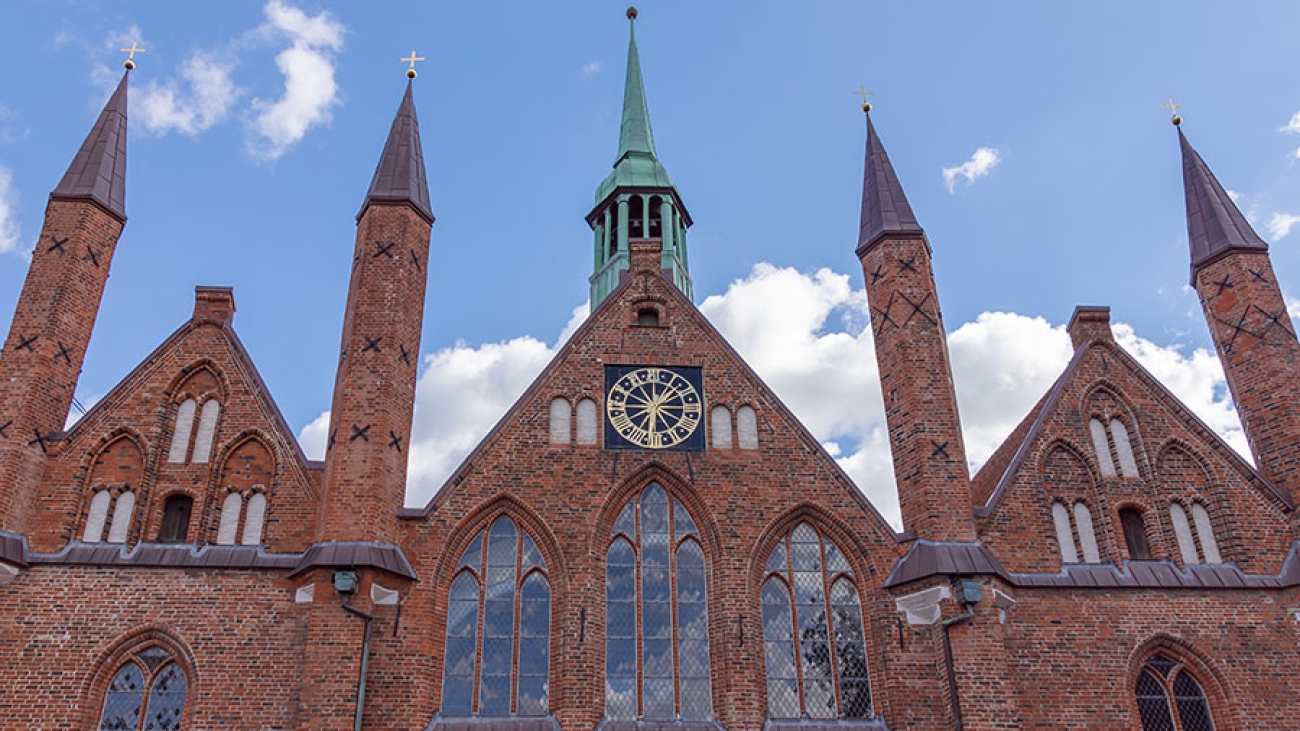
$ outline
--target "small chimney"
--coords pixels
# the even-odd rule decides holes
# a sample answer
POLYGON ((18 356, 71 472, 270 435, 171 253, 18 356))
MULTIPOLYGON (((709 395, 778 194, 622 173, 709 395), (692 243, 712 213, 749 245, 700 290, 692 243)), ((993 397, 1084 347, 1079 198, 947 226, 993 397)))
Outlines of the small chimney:
POLYGON ((1096 340, 1113 341, 1113 335, 1110 325, 1110 308, 1106 306, 1086 306, 1080 305, 1075 308, 1067 328, 1073 346, 1076 350, 1088 342, 1096 340))
POLYGON ((220 326, 226 326, 231 322, 236 309, 233 294, 233 287, 196 286, 195 291, 195 302, 193 320, 203 323, 210 323, 220 326))

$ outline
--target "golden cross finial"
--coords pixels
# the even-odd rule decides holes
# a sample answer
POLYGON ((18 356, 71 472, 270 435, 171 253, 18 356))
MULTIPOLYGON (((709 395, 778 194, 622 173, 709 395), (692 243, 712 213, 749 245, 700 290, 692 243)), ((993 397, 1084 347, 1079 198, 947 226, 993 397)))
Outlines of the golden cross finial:
POLYGON ((1165 104, 1161 104, 1161 108, 1169 109, 1171 113, 1171 123, 1176 126, 1180 124, 1182 120, 1176 111, 1182 108, 1181 105, 1175 104, 1171 97, 1170 97, 1165 104))
POLYGON ((125 52, 129 54, 123 65, 128 70, 135 69, 135 63, 132 59, 136 53, 141 53, 146 52, 146 49, 140 48, 137 42, 133 41, 131 48, 124 48, 120 49, 121 52, 125 52))
POLYGON ((864 112, 869 112, 871 108, 871 105, 868 100, 868 96, 876 94, 866 90, 865 85, 860 85, 860 89, 852 93, 862 97, 863 103, 862 107, 864 112))
POLYGON ((415 79, 418 73, 415 70, 415 64, 416 62, 425 60, 425 58, 416 56, 414 49, 409 57, 405 57, 399 60, 410 63, 406 74, 409 79, 415 79))

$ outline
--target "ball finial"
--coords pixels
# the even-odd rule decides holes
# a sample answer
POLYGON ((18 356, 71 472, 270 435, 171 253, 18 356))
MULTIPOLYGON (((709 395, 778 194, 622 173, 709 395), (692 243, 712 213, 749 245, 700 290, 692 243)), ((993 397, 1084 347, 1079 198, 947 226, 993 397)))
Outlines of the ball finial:
POLYGON ((873 107, 870 103, 864 102, 862 106, 862 111, 865 113, 869 113, 873 107))
POLYGON ((406 77, 413 80, 417 77, 417 73, 414 68, 411 68, 406 71, 406 77))
POLYGON ((133 60, 128 59, 123 62, 124 68, 129 71, 135 69, 136 65, 133 60))
POLYGON ((626 15, 629 20, 635 20, 638 16, 638 12, 635 6, 629 6, 626 11, 626 15))
POLYGON ((1171 124, 1175 126, 1179 126, 1181 124, 1182 120, 1181 116, 1174 114, 1171 119, 1171 124))

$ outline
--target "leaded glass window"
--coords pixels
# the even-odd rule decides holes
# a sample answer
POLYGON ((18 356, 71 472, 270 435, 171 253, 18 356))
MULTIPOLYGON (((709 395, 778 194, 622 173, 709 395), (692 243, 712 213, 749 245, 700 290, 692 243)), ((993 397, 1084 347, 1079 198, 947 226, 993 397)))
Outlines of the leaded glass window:
POLYGON ((126 661, 113 676, 106 691, 97 729, 101 731, 180 731, 188 684, 184 671, 172 658, 171 652, 157 646, 149 646, 126 661))
POLYGON ((1157 654, 1146 662, 1135 683, 1135 693, 1143 731, 1214 731, 1214 725, 1207 698, 1202 687, 1192 674, 1180 664, 1161 654, 1157 654))
POLYGON ((766 563, 761 599, 768 688, 768 710, 772 718, 864 718, 872 715, 862 613, 853 570, 836 544, 804 522, 777 543, 766 563))
POLYGON ((505 515, 500 517, 473 539, 460 558, 449 596, 443 679, 442 710, 443 715, 523 716, 542 715, 548 712, 549 668, 550 591, 546 564, 534 540, 505 515))
POLYGON ((679 501, 671 499, 659 484, 652 483, 628 502, 615 521, 607 554, 606 611, 606 717, 615 720, 704 720, 712 718, 706 567, 697 526, 679 501))

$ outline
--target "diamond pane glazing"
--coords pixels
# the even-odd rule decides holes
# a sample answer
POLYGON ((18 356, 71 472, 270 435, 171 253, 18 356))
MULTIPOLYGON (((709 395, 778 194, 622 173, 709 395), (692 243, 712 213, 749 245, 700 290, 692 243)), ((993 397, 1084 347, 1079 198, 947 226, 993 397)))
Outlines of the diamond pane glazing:
POLYGON ((674 684, 672 678, 666 679, 647 679, 644 684, 644 707, 643 717, 648 720, 672 720, 676 715, 674 699, 674 684))
POLYGON ((483 534, 479 533, 471 542, 458 561, 457 568, 469 567, 477 570, 481 569, 483 534))
POLYGON ((1182 671, 1177 674, 1174 681, 1174 693, 1179 717, 1184 731, 1215 731, 1207 700, 1200 684, 1188 672, 1182 671))
POLYGON ((187 681, 184 674, 177 665, 173 663, 165 667, 156 677, 150 690, 148 707, 145 716, 145 731, 178 731, 181 727, 181 720, 187 689, 187 681))
POLYGON ((699 532, 694 522, 680 501, 673 500, 674 508, 675 536, 679 539, 686 536, 698 536, 699 532))
POLYGON ((844 555, 832 541, 825 539, 827 569, 833 575, 843 573, 852 576, 852 569, 844 555))
POLYGON ((442 713, 452 715, 464 715, 471 712, 477 634, 478 586, 471 573, 467 571, 461 573, 453 583, 450 594, 453 599, 449 603, 447 634, 444 653, 442 713))
POLYGON ((531 537, 525 533, 523 536, 522 553, 522 562, 521 571, 526 572, 534 567, 546 568, 546 563, 540 551, 531 537))
POLYGON ((641 499, 641 534, 658 533, 668 534, 668 502, 666 492, 658 485, 652 482, 644 492, 641 499))
POLYGON ((711 694, 711 683, 707 675, 702 677, 684 678, 680 681, 681 705, 681 715, 684 720, 706 720, 712 717, 711 694))
POLYGON ((808 716, 815 718, 833 718, 838 715, 835 700, 833 686, 830 680, 811 679, 805 674, 804 684, 805 692, 805 702, 808 716))
POLYGON ((105 699, 99 726, 100 731, 135 730, 139 721, 141 708, 143 703, 144 679, 141 669, 134 663, 128 663, 117 672, 111 681, 105 699))
POLYGON ((799 694, 797 688, 797 682, 794 678, 786 679, 768 677, 768 713, 774 718, 798 718, 800 714, 799 694))
POLYGON ((774 547, 765 567, 765 572, 775 572, 784 575, 788 572, 788 564, 786 539, 782 538, 774 547))
POLYGON ((606 676, 606 716, 613 720, 635 720, 637 703, 635 678, 606 676))
POLYGON ((636 530, 635 517, 635 501, 629 501, 620 512, 612 528, 611 535, 615 535, 621 533, 631 537, 635 537, 636 530))
POLYGON ((1169 700, 1162 684, 1150 670, 1143 670, 1136 682, 1136 694, 1143 731, 1175 731, 1169 700))

